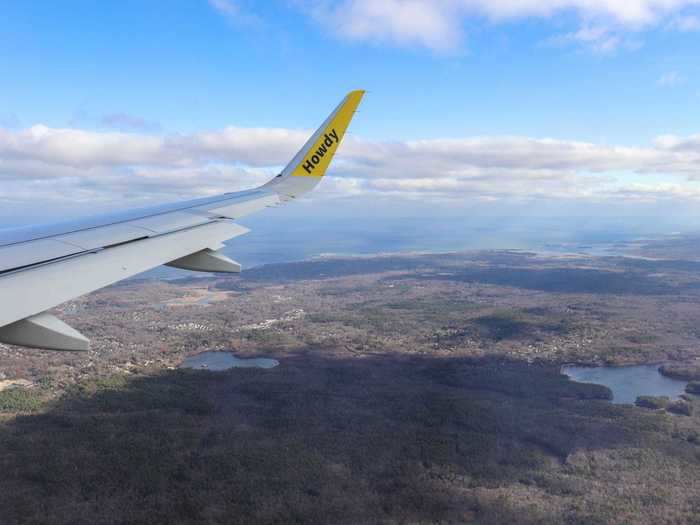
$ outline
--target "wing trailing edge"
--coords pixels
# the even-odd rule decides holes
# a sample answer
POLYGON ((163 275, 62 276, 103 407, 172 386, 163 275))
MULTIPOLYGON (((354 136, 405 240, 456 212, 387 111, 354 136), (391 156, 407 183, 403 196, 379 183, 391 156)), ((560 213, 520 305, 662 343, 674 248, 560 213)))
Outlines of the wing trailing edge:
POLYGON ((0 342, 24 346, 60 350, 87 350, 90 344, 87 338, 57 318, 45 312, 67 301, 163 264, 194 271, 238 273, 242 267, 219 251, 226 240, 247 233, 248 229, 233 223, 236 219, 263 209, 281 204, 313 189, 325 174, 364 95, 364 91, 356 90, 347 95, 277 177, 256 189, 189 201, 60 224, 0 231, 0 322, 0 342))

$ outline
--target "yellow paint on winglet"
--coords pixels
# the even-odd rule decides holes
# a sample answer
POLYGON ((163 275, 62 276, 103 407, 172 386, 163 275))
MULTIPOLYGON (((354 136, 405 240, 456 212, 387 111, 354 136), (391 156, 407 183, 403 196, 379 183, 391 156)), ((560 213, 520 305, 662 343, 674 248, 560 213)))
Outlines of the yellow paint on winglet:
POLYGON ((324 125, 315 135, 315 140, 311 145, 307 145, 308 149, 291 174, 293 176, 320 177, 324 175, 344 136, 352 118, 366 91, 356 90, 349 93, 324 125))

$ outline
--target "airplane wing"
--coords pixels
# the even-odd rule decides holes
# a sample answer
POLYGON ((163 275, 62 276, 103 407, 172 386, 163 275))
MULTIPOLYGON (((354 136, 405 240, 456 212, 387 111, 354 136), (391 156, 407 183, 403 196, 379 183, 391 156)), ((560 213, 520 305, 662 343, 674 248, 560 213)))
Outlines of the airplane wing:
POLYGON ((240 272, 240 265, 220 253, 224 241, 249 231, 233 221, 264 208, 280 205, 313 189, 324 175, 365 92, 350 92, 278 176, 256 189, 88 219, 46 226, 0 230, 0 342, 31 347, 59 350, 87 350, 90 342, 83 335, 46 311, 64 302, 163 264, 195 271, 216 272, 240 272))

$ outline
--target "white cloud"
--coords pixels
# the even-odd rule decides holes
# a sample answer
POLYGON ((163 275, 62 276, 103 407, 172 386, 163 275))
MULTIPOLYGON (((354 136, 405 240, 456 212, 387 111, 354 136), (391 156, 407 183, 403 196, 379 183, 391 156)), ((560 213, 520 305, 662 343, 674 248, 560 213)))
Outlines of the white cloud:
POLYGON ((493 23, 526 18, 550 18, 556 15, 574 14, 581 24, 578 30, 560 36, 561 41, 580 42, 600 52, 610 52, 623 43, 634 46, 636 41, 626 38, 627 33, 641 31, 658 25, 666 21, 667 26, 683 30, 692 30, 699 20, 694 15, 686 13, 687 9, 700 4, 700 0, 381 0, 343 0, 331 2, 327 0, 301 0, 303 12, 310 13, 332 34, 355 40, 381 41, 401 45, 416 45, 437 51, 454 50, 464 40, 464 24, 475 17, 485 19, 493 23))
POLYGON ((582 19, 593 19, 597 18, 608 19, 612 22, 630 27, 641 27, 657 23, 661 17, 678 12, 684 8, 698 4, 698 0, 460 0, 456 1, 467 8, 484 13, 493 18, 516 18, 530 16, 549 17, 567 10, 575 11, 582 19))
MULTIPOLYGON (((313 197, 374 196, 388 195, 406 199, 419 198, 424 201, 504 200, 576 199, 581 200, 627 199, 632 202, 665 198, 698 200, 700 196, 700 136, 663 136, 647 147, 611 146, 578 141, 521 137, 479 137, 392 142, 370 141, 351 136, 347 139, 327 181, 313 197)), ((157 200, 171 200, 253 187, 272 177, 303 143, 309 132, 300 130, 228 127, 222 130, 185 135, 157 135, 101 132, 72 129, 57 129, 39 125, 23 130, 0 130, 0 199, 6 202, 45 202, 48 206, 77 201, 94 203, 126 200, 132 206, 157 200)))
POLYGON ((256 25, 260 23, 259 17, 243 9, 239 1, 233 0, 208 0, 209 5, 229 21, 235 24, 256 25))
POLYGON ((629 49, 636 49, 641 45, 639 41, 626 35, 619 31, 607 26, 596 25, 594 26, 589 25, 581 27, 575 31, 554 36, 545 41, 545 44, 563 45, 576 44, 588 49, 597 54, 605 55, 615 52, 621 47, 629 49))
POLYGON ((371 0, 346 0, 335 8, 321 7, 320 11, 314 10, 318 19, 323 23, 331 26, 330 30, 352 40, 386 41, 403 45, 415 44, 436 50, 446 51, 455 47, 461 42, 462 34, 461 27, 453 20, 457 13, 457 6, 455 2, 437 0, 433 2, 418 0, 384 0, 380 2, 371 0))
POLYGON ((101 166, 138 165, 188 166, 196 164, 204 159, 216 159, 243 163, 256 166, 282 163, 287 160, 296 147, 302 144, 308 133, 300 130, 240 128, 230 127, 214 133, 163 136, 117 132, 98 132, 67 128, 50 128, 44 125, 36 125, 24 130, 14 131, 0 129, 0 158, 42 161, 49 163, 84 168, 101 166))

